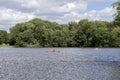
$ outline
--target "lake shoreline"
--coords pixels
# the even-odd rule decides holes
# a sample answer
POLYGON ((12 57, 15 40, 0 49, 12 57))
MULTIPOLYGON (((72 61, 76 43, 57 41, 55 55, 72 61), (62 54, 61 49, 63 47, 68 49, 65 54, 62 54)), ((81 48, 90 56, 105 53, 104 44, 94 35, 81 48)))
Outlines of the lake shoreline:
POLYGON ((0 48, 84 48, 82 49, 86 48, 84 49, 89 48, 87 49, 92 48, 98 49, 105 48, 120 48, 120 47, 18 47, 7 44, 2 44, 1 43, 0 48))

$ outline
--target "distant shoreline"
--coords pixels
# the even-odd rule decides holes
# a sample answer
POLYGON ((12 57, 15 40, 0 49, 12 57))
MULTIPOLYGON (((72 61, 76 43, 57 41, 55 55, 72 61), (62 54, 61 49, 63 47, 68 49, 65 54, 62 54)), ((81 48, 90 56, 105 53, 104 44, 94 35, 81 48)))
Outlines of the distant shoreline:
POLYGON ((97 50, 103 48, 120 48, 120 47, 20 47, 12 46, 8 44, 2 44, 1 46, 0 44, 0 48, 89 48, 87 49, 92 48, 93 48, 97 50))

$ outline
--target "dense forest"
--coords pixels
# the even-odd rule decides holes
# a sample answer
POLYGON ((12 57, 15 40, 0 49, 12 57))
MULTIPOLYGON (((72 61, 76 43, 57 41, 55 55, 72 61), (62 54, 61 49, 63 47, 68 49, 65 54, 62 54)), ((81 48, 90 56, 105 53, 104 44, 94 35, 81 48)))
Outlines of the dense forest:
POLYGON ((5 32, 7 31, 0 30, 0 44, 4 44, 3 43, 12 45, 18 47, 120 47, 120 2, 117 2, 113 4, 113 6, 116 10, 116 14, 114 16, 114 21, 110 22, 104 21, 91 21, 87 19, 80 20, 79 22, 70 22, 67 24, 59 24, 55 22, 52 22, 43 20, 36 18, 29 21, 28 22, 20 23, 17 24, 11 28, 10 29, 10 33, 5 32))

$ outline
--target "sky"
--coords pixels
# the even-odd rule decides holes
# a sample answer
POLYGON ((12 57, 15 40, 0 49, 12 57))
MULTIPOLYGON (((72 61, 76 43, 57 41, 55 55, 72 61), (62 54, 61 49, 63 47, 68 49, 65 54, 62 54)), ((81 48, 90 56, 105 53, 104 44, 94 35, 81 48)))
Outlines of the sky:
POLYGON ((117 1, 118 0, 0 0, 0 30, 4 30, 9 31, 9 29, 17 23, 19 23, 23 22, 28 21, 34 18, 40 18, 44 20, 47 20, 60 23, 67 23, 71 21, 78 21, 84 19, 95 20, 108 21, 112 21, 113 19, 113 15, 115 12, 115 11, 112 6, 113 3, 117 1))

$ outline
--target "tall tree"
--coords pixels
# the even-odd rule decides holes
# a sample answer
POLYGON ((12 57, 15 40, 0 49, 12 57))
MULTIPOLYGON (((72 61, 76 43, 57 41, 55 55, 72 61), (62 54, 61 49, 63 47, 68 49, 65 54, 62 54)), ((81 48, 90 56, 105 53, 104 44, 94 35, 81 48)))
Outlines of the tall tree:
POLYGON ((114 14, 115 18, 114 22, 116 26, 117 25, 120 26, 120 0, 119 0, 113 4, 113 6, 116 10, 116 13, 114 14))

